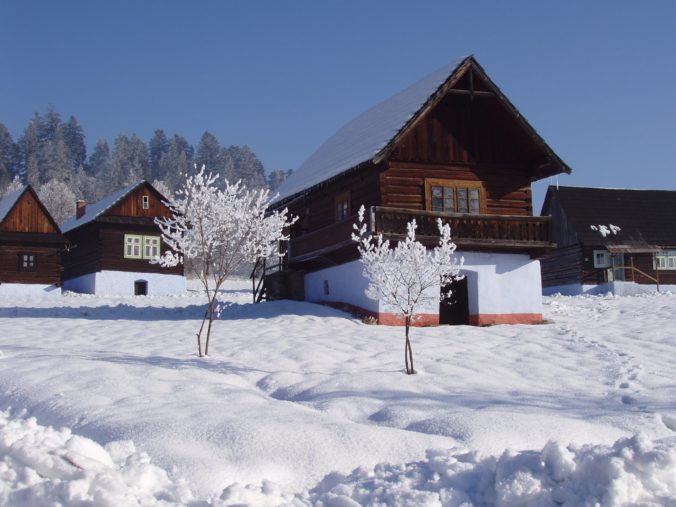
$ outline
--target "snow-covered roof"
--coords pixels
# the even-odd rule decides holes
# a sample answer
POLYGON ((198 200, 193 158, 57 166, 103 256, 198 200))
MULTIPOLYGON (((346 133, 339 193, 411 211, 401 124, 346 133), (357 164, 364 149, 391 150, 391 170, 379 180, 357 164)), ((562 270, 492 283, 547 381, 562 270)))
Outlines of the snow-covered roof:
POLYGON ((108 210, 144 182, 142 181, 137 181, 122 189, 106 197, 95 203, 87 205, 84 214, 79 218, 74 218, 65 223, 61 228, 64 233, 79 227, 93 220, 108 210))
POLYGON ((20 189, 10 193, 0 199, 0 222, 4 221, 8 214, 25 191, 28 186, 24 186, 20 188, 20 189))
POLYGON ((390 142, 429 99, 447 80, 468 57, 464 57, 438 69, 407 88, 366 111, 345 125, 316 150, 279 188, 276 202, 312 187, 376 157, 390 142))

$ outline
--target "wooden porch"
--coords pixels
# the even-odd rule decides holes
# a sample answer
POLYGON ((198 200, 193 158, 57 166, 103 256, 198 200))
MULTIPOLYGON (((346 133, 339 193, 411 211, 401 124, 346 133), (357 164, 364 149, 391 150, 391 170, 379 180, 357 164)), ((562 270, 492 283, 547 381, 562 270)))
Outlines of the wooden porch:
MULTIPOLYGON (((436 244, 439 236, 437 218, 449 224, 453 241, 461 249, 528 253, 533 256, 540 256, 555 246, 550 240, 550 217, 544 217, 447 213, 375 206, 368 209, 365 217, 370 231, 375 234, 381 234, 388 239, 397 240, 405 237, 407 223, 415 218, 417 225, 416 238, 424 243, 436 244)), ((357 217, 353 216, 345 220, 291 239, 289 245, 288 260, 293 263, 299 263, 340 251, 352 249, 356 252, 351 236, 357 217)))

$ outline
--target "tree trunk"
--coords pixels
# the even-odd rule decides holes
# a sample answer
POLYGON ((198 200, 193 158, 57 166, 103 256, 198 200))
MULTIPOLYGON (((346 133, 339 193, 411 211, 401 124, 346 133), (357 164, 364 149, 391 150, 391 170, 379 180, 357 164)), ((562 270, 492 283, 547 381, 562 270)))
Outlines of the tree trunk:
POLYGON ((208 315, 208 308, 205 312, 200 328, 197 334, 198 354, 199 357, 202 357, 201 335, 206 320, 208 315))
POLYGON ((415 373, 413 365, 413 361, 412 350, 409 337, 409 333, 411 320, 411 316, 406 316, 405 323, 405 357, 406 373, 411 374, 415 373))
POLYGON ((206 339, 205 344, 205 351, 204 356, 208 356, 209 343, 212 324, 213 322, 214 307, 216 300, 215 296, 214 299, 210 302, 208 310, 208 315, 209 319, 208 322, 206 339))

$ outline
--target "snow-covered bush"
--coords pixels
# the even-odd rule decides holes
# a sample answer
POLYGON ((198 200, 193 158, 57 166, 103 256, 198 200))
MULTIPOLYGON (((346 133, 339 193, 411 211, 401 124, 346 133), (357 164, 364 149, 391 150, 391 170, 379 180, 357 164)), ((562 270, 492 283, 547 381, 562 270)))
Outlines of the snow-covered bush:
POLYGON ((380 301, 393 309, 405 318, 405 365, 407 374, 415 373, 413 365, 413 358, 409 335, 409 329, 417 308, 424 305, 446 299, 450 296, 449 284, 454 280, 460 278, 459 273, 463 259, 458 263, 453 255, 457 247, 451 240, 450 226, 437 219, 440 235, 438 245, 430 250, 415 239, 415 232, 417 227, 415 219, 408 223, 406 239, 398 242, 394 249, 390 248, 389 240, 383 240, 382 235, 374 236, 367 232, 367 225, 364 221, 364 205, 359 209, 359 224, 355 224, 352 238, 357 244, 363 266, 363 272, 369 283, 365 292, 369 298, 380 301), (445 289, 438 292, 429 290, 440 286, 445 289))
POLYGON ((5 196, 22 188, 23 184, 20 177, 17 175, 8 185, 0 194, 0 198, 5 196))
POLYGON ((197 260, 191 264, 193 272, 202 284, 208 300, 208 305, 197 336, 198 356, 202 356, 201 336, 206 321, 207 327, 204 354, 208 354, 210 336, 214 315, 217 311, 217 295, 222 285, 242 264, 278 254, 278 243, 289 238, 283 231, 295 221, 288 216, 287 209, 268 213, 269 190, 248 191, 240 182, 232 184, 226 180, 224 190, 220 189, 214 184, 218 175, 206 174, 203 166, 196 174, 187 177, 183 187, 177 191, 173 201, 168 204, 173 216, 169 218, 159 218, 155 220, 161 229, 163 240, 172 248, 156 261, 163 266, 175 266, 187 259, 197 260))
POLYGON ((75 195, 69 187, 64 182, 57 180, 51 180, 39 188, 38 196, 56 222, 60 225, 75 215, 75 203, 76 199, 75 195))

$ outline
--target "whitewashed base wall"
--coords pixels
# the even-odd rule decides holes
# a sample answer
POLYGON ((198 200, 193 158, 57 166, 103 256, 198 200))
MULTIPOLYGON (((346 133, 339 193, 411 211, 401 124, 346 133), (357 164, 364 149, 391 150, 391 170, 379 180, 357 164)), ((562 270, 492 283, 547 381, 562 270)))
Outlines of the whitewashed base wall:
POLYGON ((106 271, 100 271, 64 281, 63 286, 64 290, 82 293, 119 296, 134 295, 134 283, 141 280, 147 281, 147 295, 176 295, 186 293, 186 278, 180 275, 132 272, 106 271))
MULTIPOLYGON (((464 257, 464 265, 461 273, 467 277, 470 315, 474 317, 473 322, 481 324, 488 323, 535 322, 541 319, 542 307, 542 291, 539 261, 535 260, 524 254, 499 254, 467 251, 469 252, 456 252, 456 257, 464 257)), ((305 299, 312 302, 344 303, 377 314, 386 314, 394 311, 380 302, 369 299, 364 293, 367 286, 367 281, 362 274, 362 266, 360 260, 305 274, 305 299)), ((428 308, 418 308, 419 314, 438 315, 439 309, 438 303, 434 303, 428 308)), ((441 288, 437 287, 431 290, 438 295, 441 288)))

